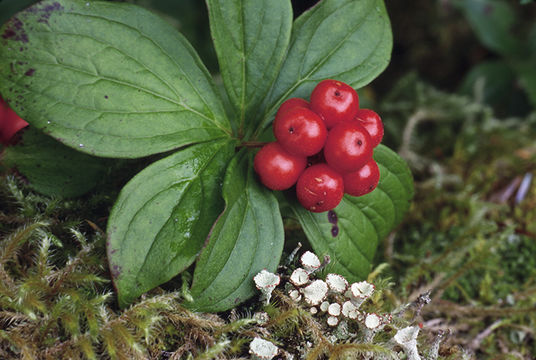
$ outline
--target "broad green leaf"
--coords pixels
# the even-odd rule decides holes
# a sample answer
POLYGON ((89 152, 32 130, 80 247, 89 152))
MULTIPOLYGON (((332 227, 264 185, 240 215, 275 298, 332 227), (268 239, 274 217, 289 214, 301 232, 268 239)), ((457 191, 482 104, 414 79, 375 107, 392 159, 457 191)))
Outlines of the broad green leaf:
POLYGON ((133 158, 166 151, 185 145, 229 136, 230 126, 209 74, 191 46, 174 28, 153 14, 139 7, 125 3, 67 0, 46 0, 19 13, 0 29, 0 92, 19 115, 33 125, 67 145, 97 156, 133 158))
POLYGON ((369 274, 378 243, 401 221, 410 204, 413 193, 413 183, 411 174, 405 162, 395 153, 383 145, 379 145, 375 150, 374 157, 380 167, 380 182, 374 191, 361 197, 345 196, 337 208, 330 212, 314 213, 307 211, 296 202, 292 203, 293 209, 306 234, 315 252, 320 255, 328 254, 331 258, 331 270, 344 276, 350 281, 362 280, 369 274))
POLYGON ((519 82, 521 86, 526 92, 532 105, 536 108, 536 54, 534 54, 532 58, 528 60, 522 61, 515 61, 514 66, 519 78, 519 82))
POLYGON ((245 120, 256 114, 258 105, 263 101, 278 73, 289 43, 292 23, 292 8, 289 0, 262 0, 258 1, 238 0, 207 0, 209 12, 211 31, 220 66, 222 77, 228 94, 238 116, 239 129, 243 128, 245 120))
POLYGON ((191 264, 201 249, 211 226, 224 207, 221 197, 221 185, 226 165, 234 153, 234 141, 221 140, 191 146, 152 164, 135 176, 122 190, 111 212, 107 229, 108 235, 107 252, 114 283, 117 289, 120 306, 126 306, 143 293, 171 279, 191 264))
POLYGON ((516 22, 516 16, 512 8, 508 2, 501 0, 457 0, 455 3, 462 11, 482 44, 490 49, 499 53, 506 57, 523 55, 526 49, 522 42, 511 32, 516 22))
POLYGON ((202 252, 196 266, 191 292, 194 300, 191 306, 195 310, 216 312, 229 309, 254 295, 256 290, 252 278, 263 269, 275 271, 278 265, 283 248, 284 234, 282 220, 277 201, 273 193, 264 187, 256 180, 252 169, 250 156, 243 150, 233 159, 226 173, 223 192, 226 205, 225 210, 218 219, 210 233, 208 243, 202 252))
POLYGON ((258 134, 267 126, 279 105, 286 99, 292 97, 308 98, 315 85, 322 80, 331 78, 346 82, 356 89, 366 85, 385 69, 389 62, 392 48, 392 34, 388 16, 382 0, 324 0, 298 18, 294 23, 289 50, 278 77, 275 82, 260 114, 263 118, 258 134))
POLYGON ((478 96, 479 100, 493 107, 496 112, 500 114, 521 115, 525 114, 530 108, 527 98, 523 95, 523 90, 520 86, 522 76, 518 77, 514 70, 513 66, 505 61, 499 60, 482 62, 474 66, 465 77, 460 88, 460 92, 471 97, 478 96))
POLYGON ((113 161, 87 155, 74 150, 64 145, 35 129, 30 127, 23 132, 22 139, 17 145, 6 148, 2 155, 2 160, 6 167, 16 168, 18 172, 26 178, 30 187, 40 193, 51 196, 68 197, 74 197, 82 195, 101 182, 108 173, 113 161))

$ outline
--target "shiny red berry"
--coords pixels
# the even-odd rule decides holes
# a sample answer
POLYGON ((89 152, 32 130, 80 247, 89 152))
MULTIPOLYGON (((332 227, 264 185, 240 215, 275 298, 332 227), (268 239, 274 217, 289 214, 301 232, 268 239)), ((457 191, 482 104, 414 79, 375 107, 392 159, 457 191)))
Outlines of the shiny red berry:
POLYGON ((302 98, 289 98, 281 104, 276 114, 276 118, 280 115, 293 108, 298 107, 303 108, 310 109, 310 105, 309 102, 302 98))
POLYGON ((343 175, 344 185, 344 191, 348 194, 354 196, 361 196, 367 194, 371 192, 377 187, 380 177, 380 172, 377 163, 372 159, 360 169, 354 172, 348 173, 343 175))
POLYGON ((11 145, 14 135, 22 129, 29 125, 28 123, 17 115, 7 104, 1 97, 0 100, 0 143, 7 145, 11 145))
POLYGON ((324 145, 327 135, 327 130, 321 118, 309 109, 301 107, 295 107, 285 112, 276 118, 273 125, 274 134, 277 140, 286 151, 292 154, 306 156, 311 156, 321 151, 324 145))
POLYGON ((384 133, 384 129, 382 121, 379 115, 375 112, 369 109, 359 109, 356 115, 355 119, 359 121, 362 126, 366 129, 371 137, 372 142, 372 146, 375 147, 380 143, 383 137, 384 133))
POLYGON ((298 180, 296 187, 297 198, 304 208, 312 212, 322 212, 330 210, 336 207, 340 202, 344 193, 343 177, 338 173, 325 164, 316 164, 306 169, 301 175, 298 180))
POLYGON ((357 92, 350 86, 340 81, 327 79, 322 81, 316 85, 311 94, 310 101, 311 110, 319 114, 324 121, 328 129, 330 129, 340 122, 348 121, 354 119, 356 113, 359 108, 359 100, 357 92))
POLYGON ((256 155, 254 159, 254 168, 259 176, 262 183, 267 187, 273 190, 284 190, 293 186, 306 166, 306 156, 298 156, 290 154, 283 149, 280 144, 276 142, 265 144, 256 155))
POLYGON ((341 173, 352 172, 358 170, 368 162, 372 157, 373 153, 373 149, 370 136, 365 128, 356 121, 352 121, 339 124, 329 131, 327 139, 324 148, 324 154, 327 164, 341 173))

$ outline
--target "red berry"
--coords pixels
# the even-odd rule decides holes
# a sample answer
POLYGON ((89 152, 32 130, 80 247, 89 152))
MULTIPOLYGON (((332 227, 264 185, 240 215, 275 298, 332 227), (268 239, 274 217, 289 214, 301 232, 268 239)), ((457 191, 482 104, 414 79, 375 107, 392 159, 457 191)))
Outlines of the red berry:
POLYGON ((306 157, 293 155, 283 150, 280 144, 276 142, 265 144, 256 155, 254 159, 254 168, 259 176, 262 183, 267 187, 273 190, 284 190, 289 188, 294 185, 306 166, 306 157))
POLYGON ((7 104, 0 96, 0 143, 7 145, 11 144, 14 136, 18 131, 28 126, 28 123, 19 117, 7 104))
POLYGON ((361 196, 371 192, 375 189, 378 184, 380 178, 380 174, 378 166, 376 162, 372 159, 360 169, 354 172, 348 173, 343 176, 344 184, 344 189, 345 193, 354 196, 361 196))
POLYGON ((292 154, 306 156, 311 156, 321 151, 324 145, 327 135, 327 130, 321 118, 309 109, 300 107, 296 107, 288 110, 276 118, 273 125, 274 134, 277 140, 286 151, 292 154))
POLYGON ((339 124, 329 131, 327 139, 324 148, 324 154, 326 161, 333 169, 343 173, 356 171, 366 164, 372 157, 373 153, 373 149, 370 136, 364 127, 360 125, 357 121, 352 121, 339 124))
POLYGON ((303 108, 310 109, 310 105, 309 102, 302 98, 289 98, 281 104, 276 114, 276 120, 279 115, 280 115, 293 108, 298 107, 303 108))
POLYGON ((379 115, 375 112, 371 110, 367 109, 359 109, 356 115, 355 119, 359 121, 362 126, 366 129, 371 137, 372 141, 372 146, 375 147, 380 143, 383 137, 384 133, 384 129, 382 121, 379 115))
POLYGON ((310 105, 312 110, 321 116, 325 123, 327 128, 330 129, 340 122, 348 121, 353 119, 359 107, 359 100, 358 95, 354 89, 348 85, 342 82, 334 80, 323 80, 315 87, 311 94, 310 101, 310 105))
POLYGON ((343 179, 341 175, 325 164, 316 164, 306 169, 299 178, 296 187, 297 197, 300 203, 308 210, 312 212, 322 212, 330 210, 336 207, 340 202, 344 193, 343 179))

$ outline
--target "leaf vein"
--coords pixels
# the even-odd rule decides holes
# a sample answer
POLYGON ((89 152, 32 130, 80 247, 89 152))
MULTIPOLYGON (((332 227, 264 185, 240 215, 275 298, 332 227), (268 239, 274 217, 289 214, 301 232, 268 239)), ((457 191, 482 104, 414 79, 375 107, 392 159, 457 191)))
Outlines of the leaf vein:
MULTIPOLYGON (((185 196, 191 189, 195 180, 201 181, 201 173, 207 168, 217 155, 218 155, 219 151, 215 150, 214 152, 204 165, 195 172, 192 177, 183 180, 182 182, 186 181, 187 183, 182 190, 179 198, 175 206, 173 207, 172 212, 180 205, 185 196)), ((165 225, 165 223, 156 234, 154 237, 155 241, 152 242, 144 258, 143 262, 140 267, 139 266, 140 271, 146 266, 149 256, 156 243, 165 225)), ((176 164, 165 169, 162 172, 169 170, 181 165, 185 162, 176 164)), ((168 187, 169 190, 176 185, 178 185, 181 183, 174 183, 173 186, 168 187)), ((136 273, 136 280, 140 279, 139 278, 140 272, 136 273)), ((169 263, 171 263, 180 255, 176 255, 169 263)), ((198 219, 200 218, 196 219, 196 223, 200 220, 198 219)), ((129 224, 129 228, 132 222, 132 220, 129 224)), ((143 209, 141 207, 140 211, 143 209)))
POLYGON ((142 32, 140 29, 119 21, 105 17, 105 16, 85 14, 72 11, 68 14, 71 14, 85 17, 85 16, 103 20, 112 22, 120 25, 139 33, 142 37, 153 43, 164 54, 179 68, 184 75, 191 87, 197 95, 204 103, 211 114, 214 121, 216 123, 214 114, 211 109, 206 100, 199 92, 197 88, 193 84, 193 82, 189 76, 188 72, 186 72, 176 59, 163 49, 161 45, 159 44, 149 36, 142 32))

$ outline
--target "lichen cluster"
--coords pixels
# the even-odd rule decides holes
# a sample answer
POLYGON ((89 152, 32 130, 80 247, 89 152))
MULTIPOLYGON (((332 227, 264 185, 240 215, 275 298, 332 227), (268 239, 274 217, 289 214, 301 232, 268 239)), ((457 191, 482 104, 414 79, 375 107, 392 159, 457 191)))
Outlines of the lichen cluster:
MULTIPOLYGON (((274 274, 264 270, 253 278, 261 294, 261 299, 269 299, 282 278, 286 279, 275 303, 282 302, 297 312, 303 312, 304 328, 299 333, 303 335, 294 349, 288 346, 279 348, 267 339, 257 338, 250 345, 250 352, 254 359, 270 360, 279 354, 286 359, 297 359, 300 353, 306 353, 308 358, 314 359, 329 354, 330 358, 394 359, 403 358, 402 353, 410 360, 421 360, 416 340, 421 327, 416 323, 424 306, 430 301, 428 294, 423 294, 414 303, 402 305, 388 312, 382 312, 380 300, 383 296, 382 291, 373 299, 375 285, 367 281, 361 281, 350 284, 343 276, 333 273, 324 274, 323 278, 317 277, 329 263, 329 257, 325 258, 323 264, 314 253, 307 251, 300 256, 300 266, 290 270, 286 267, 281 267, 281 274, 274 274), (411 308, 412 315, 408 317, 407 310, 411 308), (317 329, 317 334, 306 329, 317 329)), ((271 325, 272 322, 277 322, 282 313, 268 310, 256 316, 264 319, 264 324, 271 325)), ((424 345, 427 349, 427 359, 438 359, 439 344, 443 334, 437 336, 433 346, 424 345)), ((271 339, 276 342, 282 342, 273 336, 274 332, 271 339)), ((426 343, 427 338, 420 339, 426 343)))

